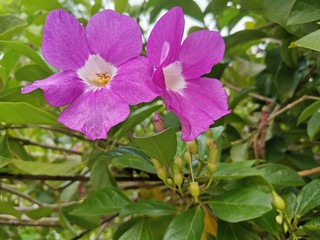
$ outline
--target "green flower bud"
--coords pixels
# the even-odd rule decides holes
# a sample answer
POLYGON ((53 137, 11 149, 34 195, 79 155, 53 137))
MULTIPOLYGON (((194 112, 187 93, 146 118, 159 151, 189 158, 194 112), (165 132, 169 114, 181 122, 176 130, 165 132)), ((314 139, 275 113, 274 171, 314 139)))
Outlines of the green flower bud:
POLYGON ((164 182, 166 182, 168 175, 168 174, 167 170, 163 167, 159 167, 155 170, 157 170, 157 174, 160 179, 164 182))
POLYGON ((167 178, 166 181, 166 183, 172 186, 174 186, 173 180, 171 178, 167 178))
POLYGON ((189 188, 190 193, 193 197, 196 203, 198 202, 198 198, 200 194, 200 188, 198 182, 191 182, 189 188))
POLYGON ((184 159, 189 165, 192 159, 191 154, 189 152, 185 152, 184 157, 184 159))
POLYGON ((160 167, 162 167, 161 163, 157 160, 153 158, 151 158, 151 160, 156 169, 160 167))
POLYGON ((214 139, 210 130, 207 132, 205 143, 207 148, 210 150, 210 149, 214 142, 214 139))
POLYGON ((217 160, 218 149, 216 145, 217 144, 213 144, 210 150, 209 154, 208 163, 210 163, 215 164, 217 160))
POLYGON ((180 172, 181 171, 183 170, 183 162, 180 156, 176 156, 174 160, 174 164, 180 172))
POLYGON ((197 144, 195 140, 194 140, 190 142, 187 142, 187 146, 189 150, 189 151, 192 155, 196 155, 197 154, 197 150, 198 150, 197 144))
POLYGON ((174 182, 178 187, 180 190, 183 181, 183 177, 181 173, 175 173, 173 177, 174 182))
POLYGON ((281 211, 284 211, 286 207, 286 204, 284 200, 274 191, 272 191, 272 196, 274 205, 276 208, 277 209, 281 211))
POLYGON ((277 215, 276 218, 276 222, 280 225, 284 224, 283 223, 283 217, 281 215, 277 215))
POLYGON ((208 162, 207 169, 208 167, 208 171, 212 174, 215 173, 217 169, 217 165, 214 163, 208 162))

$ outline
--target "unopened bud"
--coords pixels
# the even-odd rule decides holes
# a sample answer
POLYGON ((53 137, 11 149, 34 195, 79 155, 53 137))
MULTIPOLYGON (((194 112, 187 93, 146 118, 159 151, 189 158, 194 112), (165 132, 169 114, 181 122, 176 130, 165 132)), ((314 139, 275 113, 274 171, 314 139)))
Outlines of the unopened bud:
POLYGON ((274 191, 272 191, 272 196, 274 205, 276 208, 277 209, 281 211, 284 211, 286 207, 286 204, 284 200, 274 191))
POLYGON ((164 120, 158 112, 155 112, 152 119, 152 123, 154 127, 155 132, 160 132, 164 130, 165 130, 165 124, 164 120))
POLYGON ((209 130, 207 133, 205 143, 207 148, 210 150, 211 147, 214 142, 214 139, 211 131, 209 130))
POLYGON ((215 164, 217 160, 218 148, 217 149, 216 145, 212 145, 216 147, 211 147, 209 154, 209 157, 208 162, 215 164))
POLYGON ((157 170, 157 174, 160 179, 164 182, 166 182, 168 175, 168 174, 167 170, 163 167, 160 167, 155 170, 157 170))
POLYGON ((217 165, 214 163, 208 162, 207 169, 208 167, 208 171, 212 174, 215 173, 217 169, 217 165))
POLYGON ((161 163, 157 160, 153 158, 151 160, 156 169, 162 167, 161 163))
POLYGON ((184 159, 189 165, 192 159, 191 154, 189 152, 185 152, 184 157, 184 159))
POLYGON ((183 181, 183 177, 181 173, 175 173, 173 177, 174 182, 178 187, 180 190, 183 181))
POLYGON ((172 186, 174 186, 173 180, 171 178, 167 178, 166 181, 166 183, 172 186))
POLYGON ((180 171, 184 170, 183 169, 183 162, 180 156, 176 156, 174 160, 174 164, 178 169, 180 171))
POLYGON ((276 218, 276 222, 280 225, 282 225, 283 221, 283 217, 281 215, 277 215, 276 218))
POLYGON ((192 155, 196 155, 198 150, 197 144, 195 140, 189 142, 187 142, 187 146, 189 150, 189 151, 192 155))
POLYGON ((193 197, 196 203, 198 202, 198 198, 200 194, 200 188, 198 184, 198 182, 191 182, 189 188, 190 193, 193 197))

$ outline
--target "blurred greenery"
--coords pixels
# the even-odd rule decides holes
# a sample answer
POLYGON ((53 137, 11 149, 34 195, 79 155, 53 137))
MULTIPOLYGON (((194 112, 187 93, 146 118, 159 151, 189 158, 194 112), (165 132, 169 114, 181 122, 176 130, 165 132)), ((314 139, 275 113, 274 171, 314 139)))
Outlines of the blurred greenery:
POLYGON ((1 180, 0 217, 0 239, 197 239, 201 240, 308 239, 315 240, 320 239, 320 197, 320 95, 320 1, 314 0, 132 0, 0 0, 0 176, 1 180), (43 60, 41 50, 43 28, 47 13, 54 9, 62 8, 70 12, 84 25, 93 14, 105 9, 114 9, 135 19, 140 25, 145 43, 155 22, 172 6, 181 6, 186 16, 186 34, 202 29, 219 30, 224 37, 226 48, 224 60, 215 66, 207 76, 221 80, 229 96, 229 103, 232 113, 217 121, 210 130, 197 138, 197 153, 191 156, 185 142, 181 141, 180 123, 172 113, 165 110, 160 100, 132 107, 130 116, 127 120, 111 129, 108 139, 91 141, 78 132, 66 128, 55 121, 62 109, 50 107, 39 90, 23 96, 20 89, 31 82, 45 78, 57 71, 43 60), (152 115, 156 110, 163 116, 167 130, 156 133, 152 123, 152 115), (199 203, 193 198, 197 191, 188 187, 193 177, 200 184, 199 203), (275 192, 279 198, 272 197, 275 192))

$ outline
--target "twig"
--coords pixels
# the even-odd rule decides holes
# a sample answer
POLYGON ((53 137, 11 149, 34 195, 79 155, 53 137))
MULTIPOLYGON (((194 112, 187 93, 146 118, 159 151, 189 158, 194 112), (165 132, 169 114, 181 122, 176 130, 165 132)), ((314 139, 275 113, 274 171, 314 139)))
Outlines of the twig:
MULTIPOLYGON (((267 103, 273 104, 276 102, 272 99, 267 97, 254 93, 249 92, 248 95, 259 100, 263 101, 267 103)), ((228 82, 223 84, 232 90, 237 91, 235 92, 240 92, 242 89, 228 82)))
POLYGON ((40 147, 54 150, 61 151, 68 153, 80 155, 82 155, 82 153, 78 151, 70 149, 67 149, 60 147, 53 146, 39 143, 31 141, 27 139, 18 138, 10 136, 9 137, 10 140, 18 141, 24 145, 31 145, 40 147))
MULTIPOLYGON (((73 238, 72 239, 72 240, 76 240, 80 239, 84 236, 91 232, 93 230, 91 229, 87 229, 83 231, 78 235, 73 238)), ((100 225, 103 225, 108 222, 112 221, 114 218, 118 216, 118 214, 114 214, 112 215, 111 215, 105 218, 101 221, 100 225)))
POLYGON ((0 225, 4 225, 21 226, 28 226, 47 227, 61 227, 59 218, 53 217, 45 217, 35 221, 31 220, 28 218, 24 216, 22 216, 20 220, 12 216, 3 214, 0 214, 0 225))
POLYGON ((318 167, 316 167, 311 169, 300 171, 299 170, 298 174, 303 177, 317 174, 320 174, 320 166, 318 167))

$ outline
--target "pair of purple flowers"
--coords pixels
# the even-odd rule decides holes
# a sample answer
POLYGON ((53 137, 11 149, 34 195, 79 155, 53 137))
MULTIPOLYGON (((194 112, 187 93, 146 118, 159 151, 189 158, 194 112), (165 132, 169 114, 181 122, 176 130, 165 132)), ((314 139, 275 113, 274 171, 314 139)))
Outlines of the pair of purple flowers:
POLYGON ((36 81, 22 89, 22 93, 28 93, 39 88, 43 90, 46 99, 49 104, 56 107, 68 105, 59 116, 58 121, 68 127, 81 132, 91 139, 97 139, 106 138, 109 129, 127 118, 130 112, 129 105, 134 105, 144 102, 149 102, 159 96, 163 99, 167 109, 172 111, 180 119, 182 126, 182 140, 187 141, 193 140, 201 133, 207 130, 215 120, 229 113, 227 103, 227 96, 219 80, 200 77, 211 70, 212 66, 222 60, 225 46, 222 38, 218 32, 204 30, 192 33, 181 44, 184 28, 184 17, 181 8, 175 7, 165 14, 154 26, 147 43, 147 57, 140 56, 142 48, 142 40, 140 28, 132 18, 110 10, 100 12, 91 17, 85 29, 72 15, 63 10, 55 10, 49 13, 45 23, 43 41, 43 55, 46 61, 61 71, 44 80, 36 81))

